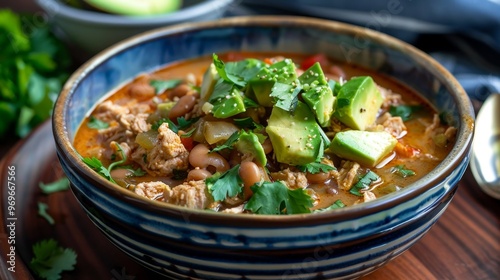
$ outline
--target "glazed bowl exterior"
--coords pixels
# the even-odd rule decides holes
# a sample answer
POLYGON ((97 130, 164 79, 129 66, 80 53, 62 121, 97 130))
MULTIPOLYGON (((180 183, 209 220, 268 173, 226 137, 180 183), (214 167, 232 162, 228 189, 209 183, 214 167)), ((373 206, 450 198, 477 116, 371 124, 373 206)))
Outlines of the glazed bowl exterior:
POLYGON ((234 0, 183 0, 183 8, 171 13, 151 16, 134 17, 109 14, 75 8, 66 4, 64 0, 36 0, 37 4, 46 12, 51 22, 64 37, 72 44, 84 51, 92 55, 119 41, 129 37, 152 29, 185 22, 193 22, 214 20, 223 16, 234 0))
POLYGON ((408 249, 426 233, 446 209, 467 166, 473 130, 474 116, 470 101, 462 88, 449 72, 428 56, 415 48, 391 37, 367 29, 325 20, 296 17, 262 16, 231 18, 213 22, 186 24, 156 30, 128 39, 95 56, 75 72, 66 84, 56 104, 53 120, 54 134, 59 158, 72 186, 72 190, 90 218, 114 244, 141 264, 171 279, 322 279, 359 277, 371 272, 408 249), (71 143, 83 118, 105 94, 145 71, 152 71, 173 62, 215 53, 239 51, 272 51, 313 54, 324 53, 333 59, 359 65, 394 78, 418 91, 440 112, 448 114, 458 129, 456 143, 448 157, 433 170, 418 181, 402 190, 371 202, 323 213, 283 216, 257 215, 237 215, 194 210, 158 202, 151 202, 105 180, 81 162, 71 143))

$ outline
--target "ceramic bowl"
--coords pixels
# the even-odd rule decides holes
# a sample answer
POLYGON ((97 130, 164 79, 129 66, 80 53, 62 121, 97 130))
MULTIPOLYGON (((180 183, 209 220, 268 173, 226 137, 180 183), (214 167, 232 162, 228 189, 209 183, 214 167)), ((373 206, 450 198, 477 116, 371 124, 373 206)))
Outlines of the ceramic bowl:
POLYGON ((37 4, 47 13, 52 23, 69 43, 92 55, 117 42, 136 34, 152 29, 185 22, 193 22, 213 20, 221 17, 235 0, 183 0, 183 6, 177 11, 168 14, 139 17, 131 17, 101 13, 93 11, 78 9, 66 4, 64 0, 36 0, 37 4))
POLYGON ((409 45, 383 34, 367 29, 319 19, 292 17, 263 16, 222 19, 221 21, 179 25, 148 32, 121 42, 94 57, 75 72, 65 85, 55 107, 53 126, 58 154, 64 170, 72 184, 72 190, 92 221, 114 244, 144 266, 173 279, 322 279, 358 277, 371 272, 407 250, 426 233, 446 209, 467 166, 473 130, 474 116, 472 106, 465 92, 451 74, 429 56, 409 45), (223 214, 191 209, 146 200, 105 180, 82 163, 72 144, 75 133, 87 113, 107 92, 128 81, 141 72, 154 70, 171 62, 233 50, 256 51, 276 51, 312 54, 323 53, 334 59, 351 63, 386 74, 417 90, 440 112, 447 112, 458 129, 456 144, 443 162, 421 179, 402 190, 370 202, 325 213, 283 216, 223 214))

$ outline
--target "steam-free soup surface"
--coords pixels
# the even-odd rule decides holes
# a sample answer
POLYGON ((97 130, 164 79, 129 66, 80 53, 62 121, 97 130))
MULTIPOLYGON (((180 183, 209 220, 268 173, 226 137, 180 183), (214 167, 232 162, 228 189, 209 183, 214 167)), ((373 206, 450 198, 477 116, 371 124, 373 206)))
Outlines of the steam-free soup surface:
POLYGON ((186 207, 221 212, 255 214, 291 214, 327 211, 373 200, 407 186, 429 172, 444 159, 453 144, 456 129, 446 124, 432 108, 413 91, 386 77, 354 66, 335 63, 322 55, 308 56, 293 54, 256 53, 228 53, 171 64, 153 73, 144 73, 111 94, 92 111, 79 128, 74 141, 75 147, 89 166, 108 180, 145 198, 186 207))

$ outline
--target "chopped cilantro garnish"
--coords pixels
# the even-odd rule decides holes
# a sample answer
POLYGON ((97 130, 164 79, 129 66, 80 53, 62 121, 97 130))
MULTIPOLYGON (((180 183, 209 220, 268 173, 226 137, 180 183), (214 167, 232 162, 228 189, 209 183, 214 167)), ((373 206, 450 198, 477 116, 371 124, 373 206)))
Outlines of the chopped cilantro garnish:
POLYGON ((244 129, 252 129, 260 130, 264 128, 263 126, 255 122, 251 117, 247 117, 247 118, 234 119, 234 122, 237 127, 244 129))
POLYGON ((63 177, 63 178, 47 184, 41 182, 40 181, 39 186, 43 193, 48 194, 56 192, 61 191, 67 190, 69 187, 69 180, 65 177, 63 177))
POLYGON ((397 165, 393 167, 392 167, 390 171, 393 173, 397 174, 402 177, 405 178, 410 176, 414 176, 416 173, 412 170, 406 168, 405 165, 397 165))
POLYGON ((48 206, 47 204, 40 202, 37 203, 38 209, 38 214, 46 220, 49 224, 54 225, 55 223, 54 219, 50 216, 47 211, 49 207, 48 206))
POLYGON ((104 166, 100 160, 95 157, 90 158, 88 157, 83 157, 82 160, 83 162, 96 171, 102 176, 108 180, 113 183, 116 183, 113 178, 112 178, 110 173, 112 169, 126 162, 127 158, 122 148, 119 144, 116 144, 118 151, 120 152, 121 160, 117 161, 114 162, 109 165, 108 168, 104 167, 104 166))
POLYGON ((399 105, 397 106, 390 106, 389 111, 389 113, 393 116, 397 116, 401 117, 403 121, 406 121, 410 119, 413 113, 414 113, 421 109, 421 106, 417 105, 399 105))
POLYGON ((180 137, 184 138, 191 137, 196 130, 196 128, 192 128, 192 129, 180 135, 180 137))
POLYGON ((162 118, 154 123, 151 127, 152 130, 158 130, 160 126, 164 123, 168 123, 169 127, 169 129, 173 131, 173 132, 177 134, 179 129, 178 126, 173 123, 170 119, 166 118, 162 118))
POLYGON ((73 270, 76 263, 77 255, 72 249, 60 247, 55 239, 45 239, 33 245, 32 249, 34 256, 30 263, 30 267, 41 279, 53 280, 60 279, 62 271, 69 271, 73 270))
POLYGON ((312 211, 309 209, 313 206, 311 197, 306 191, 300 188, 294 190, 288 189, 282 182, 265 182, 253 185, 251 188, 253 195, 245 206, 245 209, 257 214, 292 214, 309 213, 312 211))
POLYGON ((100 130, 101 129, 105 129, 109 127, 109 125, 108 123, 98 119, 93 116, 90 116, 89 120, 87 123, 87 127, 88 127, 92 129, 96 129, 100 130))
POLYGON ((86 164, 91 168, 97 172, 102 176, 108 180, 114 183, 116 183, 115 182, 111 176, 109 170, 105 167, 103 165, 101 161, 95 157, 90 158, 88 157, 84 157, 83 156, 82 161, 86 164))
POLYGON ((264 64, 264 63, 259 60, 255 59, 245 59, 240 61, 224 63, 216 54, 213 54, 213 62, 220 77, 226 81, 237 85, 241 87, 244 87, 249 79, 255 76, 255 75, 260 69, 264 64))
POLYGON ((232 149, 234 144, 238 141, 240 135, 240 131, 236 131, 222 144, 216 147, 209 152, 216 152, 220 151, 224 149, 232 149))
POLYGON ((370 170, 350 189, 350 193, 359 196, 363 196, 363 195, 360 190, 366 190, 372 182, 379 180, 380 178, 377 174, 370 170))
POLYGON ((320 172, 328 172, 336 169, 333 166, 317 162, 313 162, 305 165, 302 165, 296 166, 299 170, 303 172, 307 172, 312 174, 316 174, 320 172))
POLYGON ((312 211, 315 213, 325 212, 330 210, 342 208, 347 206, 339 199, 338 199, 331 205, 325 208, 319 209, 312 211))
POLYGON ((155 88, 155 92, 156 94, 160 94, 169 89, 175 88, 178 85, 183 81, 179 79, 174 79, 170 80, 151 80, 149 84, 155 88))
POLYGON ((184 117, 178 117, 177 119, 178 129, 180 130, 184 130, 188 128, 193 124, 198 121, 199 118, 191 118, 186 120, 184 117))
POLYGON ((239 164, 233 167, 227 171, 221 174, 216 173, 212 176, 207 178, 205 182, 209 191, 212 195, 215 201, 221 201, 229 197, 234 197, 242 191, 242 180, 238 174, 239 170, 239 164))
POLYGON ((275 98, 275 106, 289 112, 294 112, 298 102, 298 96, 302 89, 303 88, 299 85, 294 86, 290 84, 286 84, 277 82, 274 85, 270 96, 275 98))

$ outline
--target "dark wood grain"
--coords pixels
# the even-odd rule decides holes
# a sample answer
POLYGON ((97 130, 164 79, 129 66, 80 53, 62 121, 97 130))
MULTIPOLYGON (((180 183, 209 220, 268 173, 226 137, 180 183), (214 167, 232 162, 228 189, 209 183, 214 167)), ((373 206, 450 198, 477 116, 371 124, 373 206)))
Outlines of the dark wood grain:
MULTIPOLYGON (((23 185, 18 187, 17 195, 23 203, 18 210, 19 218, 17 233, 17 259, 16 274, 6 271, 5 260, 7 252, 4 205, 1 207, 0 238, 1 279, 29 279, 32 275, 26 266, 32 258, 31 245, 45 238, 55 238, 64 246, 73 248, 78 254, 78 260, 75 271, 63 273, 63 279, 125 279, 124 276, 135 276, 135 279, 160 279, 157 275, 144 269, 112 245, 96 227, 91 223, 70 191, 46 195, 42 194, 37 186, 39 182, 50 182, 61 177, 63 173, 57 160, 51 136, 49 123, 46 123, 31 136, 30 141, 35 142, 37 147, 51 147, 35 153, 25 151, 23 141, 14 147, 3 159, 0 171, 1 183, 0 201, 4 204, 6 195, 4 187, 6 166, 20 153, 29 158, 29 166, 18 166, 18 176, 23 185), (56 225, 51 225, 37 214, 37 201, 48 203, 50 213, 56 221, 56 225), (36 158, 42 155, 47 155, 42 158, 36 158)), ((452 202, 439 220, 423 238, 407 251, 373 273, 362 278, 363 280, 410 279, 500 279, 500 202, 484 194, 473 180, 471 173, 467 171, 452 202)))

